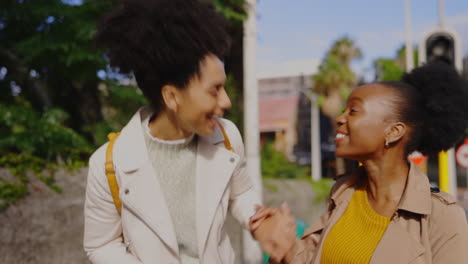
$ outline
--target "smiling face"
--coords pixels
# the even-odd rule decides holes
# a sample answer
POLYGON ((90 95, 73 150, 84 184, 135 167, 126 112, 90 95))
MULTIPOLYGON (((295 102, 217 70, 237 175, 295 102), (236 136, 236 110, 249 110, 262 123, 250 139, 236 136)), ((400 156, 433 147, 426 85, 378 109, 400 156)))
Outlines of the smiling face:
POLYGON ((385 143, 387 136, 390 132, 394 114, 394 110, 392 102, 395 97, 395 91, 379 84, 369 84, 357 88, 350 94, 345 111, 343 114, 336 118, 337 128, 337 134, 335 139, 336 145, 336 155, 342 157, 357 160, 371 159, 376 155, 383 152, 385 143))
POLYGON ((177 89, 176 93, 177 105, 175 115, 180 127, 187 132, 204 136, 208 136, 213 133, 216 123, 213 117, 222 117, 225 110, 231 108, 231 102, 225 90, 226 76, 223 63, 215 55, 207 55, 200 65, 200 74, 195 76, 184 89, 177 89))

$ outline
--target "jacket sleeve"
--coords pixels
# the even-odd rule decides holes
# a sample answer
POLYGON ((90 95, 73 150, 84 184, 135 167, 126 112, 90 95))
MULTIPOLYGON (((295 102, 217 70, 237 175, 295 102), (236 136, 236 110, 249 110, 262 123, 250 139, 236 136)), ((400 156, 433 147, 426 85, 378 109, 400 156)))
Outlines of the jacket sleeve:
POLYGON ((328 224, 331 215, 335 207, 334 203, 331 198, 334 193, 338 190, 343 183, 347 181, 349 177, 345 177, 339 176, 336 183, 332 187, 330 191, 328 202, 328 209, 312 226, 305 230, 303 235, 301 239, 296 239, 296 245, 290 254, 291 254, 288 259, 285 263, 290 264, 300 264, 311 263, 315 258, 318 252, 317 251, 322 238, 322 234, 324 229, 328 224))
POLYGON ((255 214, 255 204, 261 205, 261 193, 259 189, 261 186, 261 181, 259 182, 259 186, 255 186, 253 176, 247 174, 246 167, 246 160, 244 152, 244 147, 241 136, 237 128, 234 124, 227 120, 228 124, 226 124, 231 142, 233 146, 235 153, 239 155, 239 162, 231 178, 230 185, 230 197, 229 210, 236 219, 244 228, 248 230, 248 224, 250 217, 255 214))
POLYGON ((104 160, 96 160, 99 153, 99 149, 90 159, 85 201, 84 214, 84 248, 91 263, 98 264, 106 264, 110 263, 117 264, 133 264, 142 263, 135 257, 126 251, 126 247, 123 242, 122 230, 120 216, 115 208, 109 188, 104 170, 104 160))
POLYGON ((434 264, 451 263, 455 264, 459 263, 460 264, 465 263, 468 259, 468 226, 464 210, 456 204, 453 204, 444 206, 444 209, 436 213, 440 216, 436 218, 440 221, 434 221, 430 224, 431 232, 432 259, 434 264))
POLYGON ((329 214, 328 212, 323 215, 309 228, 305 230, 304 234, 301 239, 296 239, 296 245, 292 251, 292 255, 287 263, 288 264, 300 264, 311 263, 315 257, 318 246, 319 245, 323 229, 329 218, 329 214))

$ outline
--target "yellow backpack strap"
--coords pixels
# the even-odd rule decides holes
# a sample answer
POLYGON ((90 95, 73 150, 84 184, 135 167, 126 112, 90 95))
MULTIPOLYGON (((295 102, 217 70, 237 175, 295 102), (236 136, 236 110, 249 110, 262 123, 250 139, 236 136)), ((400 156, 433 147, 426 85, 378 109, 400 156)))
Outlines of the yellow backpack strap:
POLYGON ((233 149, 228 136, 223 126, 218 122, 219 127, 224 137, 224 144, 226 149, 230 151, 235 152, 234 149, 233 149))
POLYGON ((117 132, 113 133, 109 133, 108 135, 109 143, 107 147, 106 154, 105 171, 110 189, 114 204, 120 216, 121 212, 121 209, 122 205, 120 200, 119 197, 119 187, 116 178, 113 160, 113 148, 115 141, 119 135, 120 133, 121 132, 117 132))

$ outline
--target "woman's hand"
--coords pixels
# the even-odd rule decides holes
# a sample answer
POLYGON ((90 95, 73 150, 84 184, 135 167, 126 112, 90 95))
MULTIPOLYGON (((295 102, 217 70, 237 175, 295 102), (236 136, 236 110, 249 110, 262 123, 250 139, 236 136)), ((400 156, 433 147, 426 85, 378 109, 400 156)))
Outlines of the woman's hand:
POLYGON ((253 234, 258 228, 263 221, 267 218, 272 216, 278 212, 278 209, 276 208, 264 207, 260 205, 256 205, 256 213, 250 218, 249 223, 249 228, 251 233, 253 234))
POLYGON ((259 225, 253 232, 254 238, 258 240, 263 250, 270 255, 270 259, 274 262, 280 262, 293 247, 296 242, 296 227, 295 220, 289 208, 286 203, 283 203, 280 209, 273 210, 263 211, 258 214, 262 222, 259 225), (266 218, 261 218, 260 215, 270 215, 266 218))

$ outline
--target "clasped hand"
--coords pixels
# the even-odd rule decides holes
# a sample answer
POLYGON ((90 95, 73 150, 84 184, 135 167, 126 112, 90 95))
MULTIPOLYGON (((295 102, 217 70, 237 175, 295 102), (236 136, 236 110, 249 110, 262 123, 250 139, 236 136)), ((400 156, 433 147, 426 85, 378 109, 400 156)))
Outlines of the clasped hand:
POLYGON ((270 255, 270 260, 274 263, 280 263, 292 249, 296 241, 296 227, 295 220, 287 204, 283 203, 279 209, 259 206, 256 207, 256 212, 254 216, 252 216, 249 222, 249 227, 252 234, 256 240, 258 240, 263 251, 270 255))

